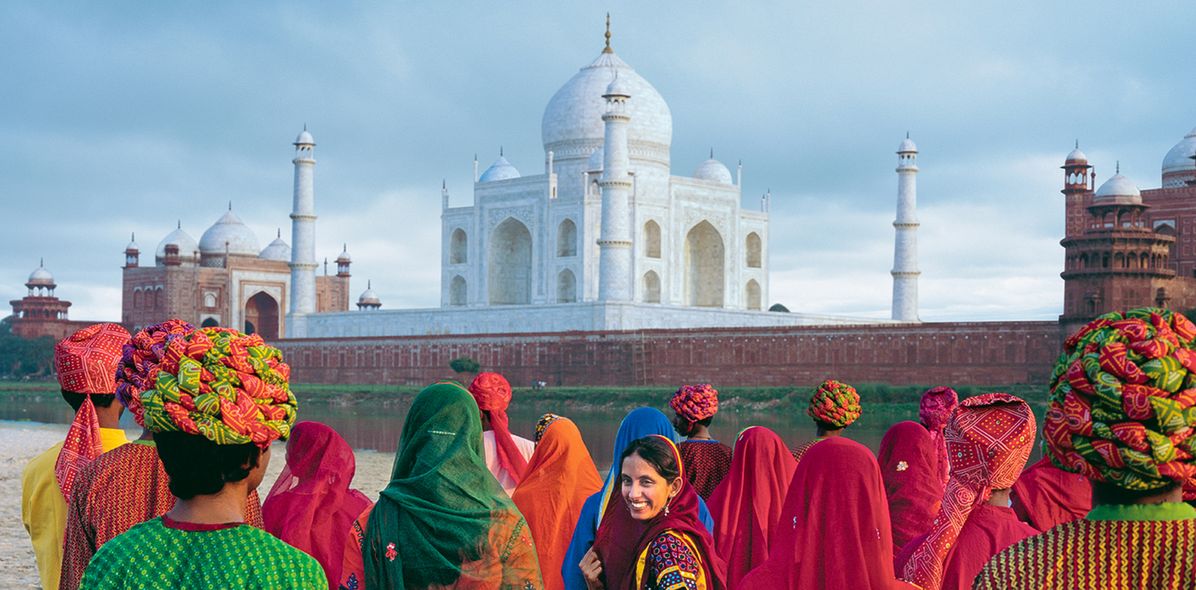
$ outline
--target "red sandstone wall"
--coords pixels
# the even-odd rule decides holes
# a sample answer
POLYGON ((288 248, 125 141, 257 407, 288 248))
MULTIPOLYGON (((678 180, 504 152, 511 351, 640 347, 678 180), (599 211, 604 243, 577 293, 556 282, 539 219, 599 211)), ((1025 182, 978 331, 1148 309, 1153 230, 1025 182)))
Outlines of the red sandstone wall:
POLYGON ((452 374, 447 362, 459 356, 472 356, 484 369, 502 372, 516 386, 542 379, 551 385, 672 386, 684 382, 708 382, 750 386, 809 384, 830 376, 848 381, 905 384, 1000 385, 1023 383, 1045 383, 1060 349, 1061 335, 1057 322, 980 322, 824 327, 752 328, 452 336, 280 340, 278 344, 292 368, 295 382, 326 383, 423 384, 452 374))

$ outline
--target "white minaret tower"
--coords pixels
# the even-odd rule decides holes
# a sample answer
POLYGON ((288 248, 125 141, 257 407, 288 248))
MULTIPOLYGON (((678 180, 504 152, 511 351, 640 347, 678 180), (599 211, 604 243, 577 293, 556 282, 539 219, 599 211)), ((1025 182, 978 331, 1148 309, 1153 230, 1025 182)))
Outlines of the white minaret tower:
POLYGON ((609 84, 603 97, 607 103, 607 111, 602 117, 605 125, 604 148, 604 167, 598 183, 601 190, 601 204, 602 208, 600 236, 597 242, 600 249, 599 270, 599 301, 632 301, 632 239, 630 219, 629 197, 633 184, 628 174, 629 162, 628 137, 627 133, 630 117, 627 111, 627 102, 630 97, 625 85, 616 75, 614 80, 609 84))
POLYGON ((316 163, 314 156, 315 141, 305 127, 295 141, 294 174, 293 210, 290 216, 292 223, 292 242, 290 306, 290 314, 309 314, 316 312, 316 270, 318 266, 315 253, 314 170, 316 163))
POLYGON ((920 274, 917 262, 917 241, 916 234, 919 224, 916 215, 916 177, 918 170, 916 163, 917 153, 916 144, 907 136, 901 143, 897 152, 898 158, 898 195, 896 219, 893 224, 896 230, 894 265, 892 272, 893 281, 892 320, 918 322, 918 278, 920 274))

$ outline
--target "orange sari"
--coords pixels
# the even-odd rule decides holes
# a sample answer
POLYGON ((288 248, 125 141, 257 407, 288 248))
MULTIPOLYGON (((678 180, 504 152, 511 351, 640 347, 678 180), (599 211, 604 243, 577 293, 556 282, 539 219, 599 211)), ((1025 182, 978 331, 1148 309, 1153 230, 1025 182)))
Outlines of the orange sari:
POLYGON ((513 493, 512 499, 526 520, 534 541, 546 590, 563 590, 565 586, 561 574, 562 564, 583 504, 588 497, 601 489, 603 482, 575 424, 566 418, 557 418, 548 425, 529 462, 525 477, 513 493))

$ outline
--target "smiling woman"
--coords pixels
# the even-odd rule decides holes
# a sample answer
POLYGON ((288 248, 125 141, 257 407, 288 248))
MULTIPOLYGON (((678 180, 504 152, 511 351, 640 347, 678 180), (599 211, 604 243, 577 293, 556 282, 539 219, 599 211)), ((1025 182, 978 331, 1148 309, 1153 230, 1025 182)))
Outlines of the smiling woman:
POLYGON ((676 588, 721 590, 725 588, 725 565, 713 549, 713 539, 698 517, 699 498, 691 486, 685 482, 679 452, 675 444, 664 436, 653 435, 633 441, 622 454, 619 464, 622 502, 612 501, 607 506, 592 549, 582 558, 581 567, 588 588, 618 590, 676 588))

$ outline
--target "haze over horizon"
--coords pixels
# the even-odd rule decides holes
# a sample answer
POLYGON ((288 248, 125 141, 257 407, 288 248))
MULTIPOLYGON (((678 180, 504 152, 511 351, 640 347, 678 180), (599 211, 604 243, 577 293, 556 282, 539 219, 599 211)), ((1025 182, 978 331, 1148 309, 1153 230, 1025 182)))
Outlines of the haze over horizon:
POLYGON ((446 181, 454 205, 471 203, 473 155, 486 167, 500 152, 526 175, 543 171, 540 116, 552 93, 601 51, 604 13, 611 11, 615 51, 661 92, 673 114, 672 173, 687 176, 710 151, 731 168, 743 160, 743 207, 758 208, 760 195, 771 188, 770 298, 794 311, 885 318, 889 315, 897 178, 895 149, 908 130, 920 149, 918 191, 921 318, 928 321, 1056 318, 1062 309, 1063 160, 1077 138, 1103 183, 1119 166, 1141 189, 1159 186, 1162 156, 1196 124, 1196 78, 1186 64, 1196 4, 1184 3, 1055 5, 933 2, 917 5, 852 2, 798 6, 776 1, 751 5, 606 3, 580 6, 541 2, 505 6, 477 3, 368 7, 289 3, 216 3, 201 7, 133 4, 0 4, 0 60, 11 88, 0 114, 0 192, 12 220, 0 240, 0 298, 20 299, 26 278, 43 256, 76 320, 119 320, 123 249, 135 231, 144 261, 177 221, 196 239, 223 214, 229 201, 265 247, 279 227, 289 243, 293 141, 305 123, 316 138, 317 254, 333 260, 345 242, 353 258, 353 301, 371 279, 386 309, 440 305, 440 185, 446 181))

